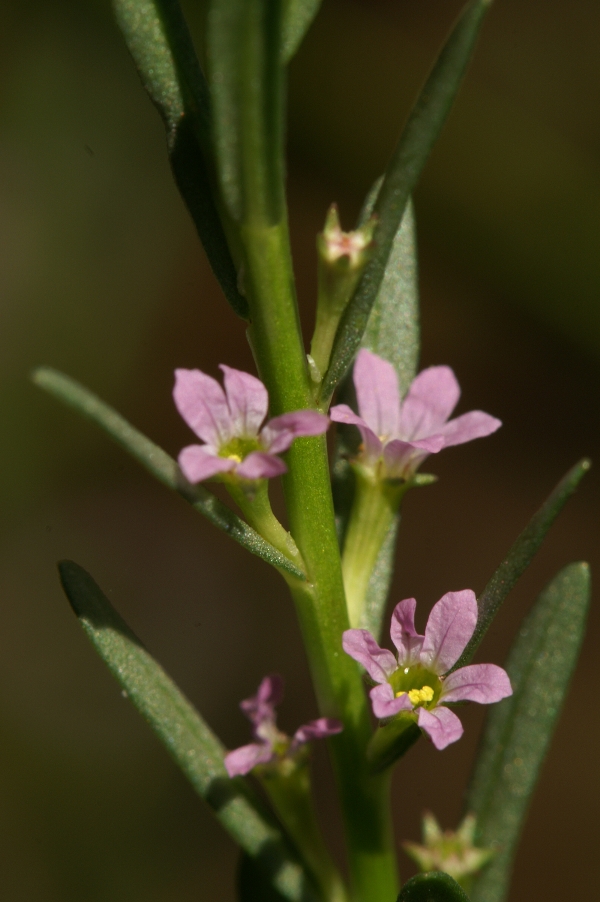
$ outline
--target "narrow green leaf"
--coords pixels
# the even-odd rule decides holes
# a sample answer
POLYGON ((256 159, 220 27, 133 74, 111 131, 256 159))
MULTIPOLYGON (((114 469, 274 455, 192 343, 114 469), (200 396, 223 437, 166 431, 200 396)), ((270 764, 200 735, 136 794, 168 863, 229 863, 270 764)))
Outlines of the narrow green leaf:
POLYGON ((386 172, 374 206, 378 221, 374 237, 376 251, 367 266, 358 287, 343 316, 335 339, 330 365, 323 382, 320 401, 325 405, 349 368, 365 331, 370 313, 385 274, 393 244, 409 199, 416 185, 426 161, 447 117, 474 49, 477 37, 491 0, 472 0, 463 12, 445 44, 419 96, 403 131, 386 172))
POLYGON ((213 116, 213 140, 221 192, 230 215, 237 222, 250 222, 271 225, 281 221, 285 207, 283 192, 283 67, 281 57, 282 31, 282 0, 211 0, 207 20, 207 54, 213 116))
POLYGON ((398 897, 397 902, 469 902, 467 895, 458 883, 446 873, 440 872, 432 872, 416 875, 405 883, 398 897))
MULTIPOLYGON (((387 268, 360 345, 391 362, 398 375, 401 394, 405 395, 416 374, 419 352, 419 302, 415 220, 412 203, 410 201, 394 240, 387 268)), ((377 638, 381 635, 382 621, 393 574, 399 516, 389 530, 373 571, 368 589, 362 626, 377 638)), ((354 480, 353 475, 345 457, 357 449, 351 445, 356 431, 338 427, 336 458, 332 474, 336 519, 342 545, 352 503, 354 480)), ((381 181, 371 191, 361 215, 361 223, 370 217, 381 181)))
POLYGON ((286 0, 284 7, 282 53, 284 63, 288 63, 295 54, 318 11, 322 0, 286 0))
POLYGON ((398 375, 401 397, 405 395, 417 373, 420 345, 418 268, 415 215, 412 202, 410 198, 392 244, 387 265, 372 308, 360 345, 392 363, 398 375))
MULTIPOLYGON (((418 272, 415 223, 413 206, 410 199, 394 240, 386 269, 361 342, 362 346, 392 363, 398 375, 401 396, 405 395, 417 371, 420 345, 418 272)), ((397 535, 400 517, 392 525, 382 546, 370 581, 366 600, 363 626, 378 638, 381 634, 383 618, 393 574, 397 535)))
POLYGON ((532 794, 560 712, 577 659, 585 628, 590 595, 590 577, 588 564, 574 563, 563 569, 548 585, 523 623, 509 656, 506 667, 515 693, 490 709, 473 778, 468 792, 467 809, 477 816, 477 845, 495 848, 499 851, 477 880, 472 894, 473 902, 502 902, 506 896, 516 846, 532 794))
POLYGON ((454 666, 453 670, 463 667, 470 661, 502 604, 517 581, 535 556, 552 524, 591 466, 589 459, 581 459, 561 480, 518 538, 494 574, 478 599, 478 621, 474 634, 460 658, 454 666))
POLYGON ((146 720, 198 793, 210 806, 223 826, 248 855, 257 863, 283 897, 294 902, 314 898, 302 869, 293 856, 277 824, 243 778, 229 779, 223 764, 225 749, 190 703, 144 647, 113 607, 89 574, 74 562, 64 561, 59 564, 61 582, 72 607, 88 637, 133 704, 146 720))
POLYGON ((112 0, 116 17, 137 67, 144 87, 158 109, 165 124, 169 157, 174 177, 183 199, 194 222, 212 268, 231 306, 241 317, 248 318, 248 304, 238 289, 236 271, 213 195, 210 135, 210 106, 207 86, 184 19, 177 0, 112 0))
POLYGON ((394 572, 394 563, 396 551, 396 542, 400 520, 400 515, 398 514, 391 525, 379 552, 377 560, 370 577, 361 623, 361 627, 368 630, 379 641, 381 637, 383 622, 387 601, 394 572))
POLYGON ((168 487, 174 490, 215 525, 248 550, 283 572, 301 580, 305 579, 304 574, 284 555, 268 543, 253 529, 201 485, 191 485, 182 474, 176 462, 163 450, 131 425, 116 411, 87 389, 71 378, 51 368, 43 367, 33 372, 32 377, 35 384, 98 425, 160 481, 168 487))

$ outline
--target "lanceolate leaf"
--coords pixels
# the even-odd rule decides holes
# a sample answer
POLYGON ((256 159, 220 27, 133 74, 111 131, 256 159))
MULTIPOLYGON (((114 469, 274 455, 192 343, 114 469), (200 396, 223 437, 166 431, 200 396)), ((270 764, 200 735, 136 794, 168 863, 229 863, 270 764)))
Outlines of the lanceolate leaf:
POLYGON ((213 179, 210 143, 210 107, 207 87, 184 19, 177 0, 113 0, 116 16, 145 88, 158 109, 165 124, 170 162, 176 183, 192 217, 212 268, 231 306, 241 317, 248 318, 248 306, 237 285, 237 274, 214 199, 211 183, 213 179))
POLYGON ((210 0, 207 25, 208 70, 212 102, 214 150, 221 192, 230 216, 237 222, 256 222, 269 225, 281 221, 285 205, 282 191, 283 181, 283 65, 281 57, 283 0, 210 0))
POLYGON ((296 902, 315 898, 300 866, 293 856, 278 826, 242 778, 230 779, 223 764, 225 750, 195 709, 152 657, 114 609, 89 574, 75 563, 63 560, 58 567, 64 590, 86 634, 131 701, 150 725, 197 792, 211 807, 219 820, 232 837, 257 864, 284 898, 296 902))
POLYGON ((342 319, 335 340, 329 368, 323 382, 321 401, 325 405, 350 366, 359 345, 387 268, 391 250, 407 204, 431 150, 442 128, 457 92, 472 54, 479 31, 491 0, 472 0, 462 14, 442 50, 414 106, 386 172, 374 206, 378 221, 374 237, 376 250, 342 319))
POLYGON ((289 62, 296 52, 319 9, 322 0, 287 0, 284 4, 283 29, 282 55, 284 63, 289 62))
MULTIPOLYGON (((361 345, 392 363, 398 374, 401 396, 405 395, 416 374, 419 355, 419 300, 416 232, 413 207, 410 200, 393 243, 387 267, 368 321, 361 345)), ((372 574, 367 594, 362 627, 370 631, 376 637, 380 636, 385 609, 393 573, 399 515, 391 526, 372 574)))
POLYGON ((447 874, 440 872, 431 872, 427 874, 420 874, 412 878, 405 883, 399 896, 397 902, 469 902, 467 895, 457 882, 447 874))
POLYGON ((546 588, 525 620, 510 653, 506 667, 515 693, 490 709, 472 782, 468 793, 467 806, 477 817, 477 845, 498 848, 497 855, 478 878, 472 896, 473 902, 501 902, 506 898, 514 854, 529 802, 535 787, 577 659, 584 632, 590 596, 590 578, 588 564, 576 563, 565 567, 546 588))
POLYGON ((304 581, 304 574, 287 558, 267 542, 231 510, 200 485, 192 486, 183 476, 176 462, 163 450, 131 425, 116 411, 73 379, 50 368, 40 368, 33 373, 33 382, 98 425, 135 458, 162 483, 177 492, 197 510, 249 551, 285 573, 304 581))
POLYGON ((542 506, 534 515, 490 580, 478 599, 478 620, 475 633, 452 670, 465 666, 471 659, 503 602, 540 547, 545 536, 568 499, 574 492, 591 465, 589 460, 583 459, 569 470, 542 506))
POLYGON ((417 372, 420 343, 418 268, 415 219, 413 203, 409 200, 399 228, 394 238, 386 268, 361 341, 360 345, 384 358, 393 364, 398 375, 401 397, 405 395, 417 372))
POLYGON ((390 527, 381 548, 374 568, 371 574, 361 620, 361 628, 366 629, 379 641, 381 637, 384 616, 391 583, 393 577, 397 535, 401 515, 397 515, 390 527))
MULTIPOLYGON (((405 394, 416 373, 419 353, 419 304, 415 225, 412 203, 409 202, 393 244, 387 269, 374 304, 361 345, 392 363, 398 374, 401 395, 405 394)), ((381 633, 382 620, 392 578, 399 516, 391 526, 381 550, 370 580, 361 627, 369 630, 377 638, 381 633)), ((351 450, 352 430, 338 427, 338 440, 336 450, 336 461, 332 473, 335 505, 340 539, 343 539, 350 510, 353 491, 353 475, 343 456, 351 450)), ((362 222, 370 216, 380 181, 372 191, 361 217, 362 222)))

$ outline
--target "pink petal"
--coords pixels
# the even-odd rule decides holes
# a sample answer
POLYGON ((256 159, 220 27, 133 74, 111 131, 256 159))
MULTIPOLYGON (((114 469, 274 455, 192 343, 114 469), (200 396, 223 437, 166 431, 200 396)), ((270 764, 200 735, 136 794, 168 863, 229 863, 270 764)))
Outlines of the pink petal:
POLYGON ((416 632, 414 621, 416 601, 413 597, 397 603, 392 616, 390 633, 392 641, 398 651, 398 667, 411 666, 419 661, 419 657, 424 637, 416 632))
POLYGON ((176 369, 175 374, 176 379, 173 395, 176 407, 185 421, 202 440, 218 448, 233 436, 230 411, 223 389, 215 379, 198 370, 176 369))
POLYGON ((282 677, 278 674, 271 674, 262 679, 257 692, 256 699, 262 704, 267 704, 274 706, 280 704, 283 699, 284 691, 284 682, 282 677))
POLYGON ((236 472, 239 477, 250 480, 254 480, 262 478, 270 478, 278 476, 286 472, 287 468, 284 462, 279 458, 271 454, 263 452, 251 452, 243 461, 241 464, 237 465, 236 472))
POLYGON ((387 438, 398 435, 400 412, 400 400, 397 374, 391 363, 365 349, 360 349, 354 367, 353 377, 360 414, 374 433, 381 438, 387 438))
POLYGON ((475 595, 470 589, 447 593, 433 607, 426 626, 424 641, 420 657, 421 663, 438 675, 444 674, 456 663, 474 632, 477 621, 478 610, 475 595))
POLYGON ((379 459, 382 453, 383 445, 379 438, 366 423, 363 419, 354 413, 348 405, 342 404, 332 407, 329 413, 331 421, 357 426, 360 431, 365 450, 365 454, 368 460, 374 462, 379 459))
POLYGON ((390 684, 388 682, 375 686, 370 691, 370 696, 374 715, 378 718, 382 719, 393 716, 403 710, 412 711, 413 707, 407 694, 396 697, 390 684))
POLYGON ((388 649, 381 649, 369 631, 362 629, 350 629, 343 632, 342 643, 344 651, 352 657, 364 667, 371 678, 378 683, 387 683, 387 677, 397 669, 396 657, 388 649))
POLYGON ((265 449, 274 454, 278 454, 288 449, 295 438, 300 437, 320 435, 326 431, 329 425, 329 418, 323 414, 312 410, 302 410, 284 414, 269 421, 261 433, 261 440, 265 449))
POLYGON ((464 667, 451 674, 444 680, 441 696, 444 702, 473 701, 482 704, 490 704, 512 695, 512 687, 507 673, 499 666, 492 664, 478 664, 464 667))
POLYGON ((275 707, 283 700, 284 686, 282 677, 275 673, 264 678, 259 685, 256 695, 242 701, 239 706, 256 727, 266 720, 274 722, 275 718, 275 707))
POLYGON ((450 709, 443 707, 438 707, 430 711, 421 707, 418 716, 418 725, 430 738, 437 749, 441 750, 450 744, 460 739, 464 731, 463 727, 459 719, 450 709))
POLYGON ((415 378, 402 404, 399 429, 397 435, 403 439, 409 441, 429 436, 439 432, 441 427, 450 416, 460 398, 460 389, 452 370, 447 365, 425 369, 415 378))
POLYGON ((444 447, 444 439, 441 435, 414 442, 406 442, 399 440, 393 440, 385 444, 383 452, 387 478, 408 478, 415 472, 429 453, 436 453, 444 447))
POLYGON ((248 437, 253 437, 257 435, 261 425, 267 414, 268 406, 268 393, 262 382, 252 375, 224 365, 219 365, 224 374, 224 385, 231 416, 233 433, 237 436, 248 437))
POLYGON ((311 741, 315 739, 323 738, 340 733, 343 729, 343 725, 340 720, 333 718, 319 718, 304 725, 299 728, 294 735, 292 745, 295 748, 300 745, 311 741))
POLYGON ((446 423, 439 431, 440 435, 445 439, 445 447, 461 444, 480 437, 484 437, 493 433, 502 425, 500 420, 482 411, 472 411, 446 423))
POLYGON ((273 751, 270 745, 265 743, 252 743, 234 750, 226 755, 224 759, 224 764, 229 776, 232 778, 239 775, 244 775, 248 773, 258 764, 264 764, 269 762, 273 756, 273 751))
POLYGON ((178 459, 179 465, 184 475, 189 482, 196 483, 210 478, 219 473, 230 471, 234 469, 236 465, 234 460, 220 457, 206 445, 191 445, 181 450, 178 459))

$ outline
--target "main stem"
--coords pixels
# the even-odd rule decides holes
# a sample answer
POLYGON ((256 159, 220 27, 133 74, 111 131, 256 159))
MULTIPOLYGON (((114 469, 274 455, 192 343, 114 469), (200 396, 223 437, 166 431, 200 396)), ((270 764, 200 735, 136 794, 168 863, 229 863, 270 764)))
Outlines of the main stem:
MULTIPOLYGON (((236 169, 240 190, 239 236, 243 259, 243 282, 250 309, 249 338, 261 377, 268 388, 272 415, 314 407, 296 300, 289 242, 284 185, 283 145, 284 73, 281 62, 283 0, 239 0, 227 5, 240 40, 236 51, 237 81, 230 107, 222 111, 228 129, 235 123, 239 165, 236 169)), ((366 748, 371 731, 365 693, 357 666, 342 650, 341 639, 348 622, 338 546, 335 531, 325 436, 296 439, 287 456, 289 471, 283 481, 291 532, 305 565, 306 581, 290 580, 320 710, 324 715, 338 717, 344 722, 344 731, 330 740, 343 809, 354 900, 358 902, 390 902, 396 897, 397 885, 395 857, 385 782, 366 773, 366 748)))
MULTIPOLYGON (((349 627, 335 526, 325 437, 297 439, 287 457, 289 472, 283 480, 291 531, 304 561, 308 578, 306 583, 290 582, 299 618, 320 709, 323 715, 339 717, 344 723, 344 731, 330 740, 343 810, 354 899, 358 902, 391 902, 397 893, 396 863, 389 807, 388 778, 368 775, 365 754, 371 731, 369 714, 361 678, 354 662, 341 650, 342 632, 349 627)), ((251 312, 249 335, 259 372, 269 391, 273 415, 314 406, 296 304, 286 223, 267 225, 256 223, 242 227, 246 283, 251 312)))

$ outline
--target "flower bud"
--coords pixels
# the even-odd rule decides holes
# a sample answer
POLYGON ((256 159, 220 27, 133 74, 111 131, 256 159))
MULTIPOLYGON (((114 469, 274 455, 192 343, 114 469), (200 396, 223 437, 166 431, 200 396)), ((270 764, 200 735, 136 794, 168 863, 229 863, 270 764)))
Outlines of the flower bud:
POLYGON ((468 814, 464 819, 456 831, 442 831, 434 816, 430 813, 425 813, 423 820, 423 846, 405 841, 403 847, 422 872, 442 871, 448 874, 464 888, 468 888, 470 878, 488 863, 495 854, 493 849, 479 848, 475 846, 475 837, 476 821, 473 814, 468 814))
POLYGON ((355 231, 345 233, 341 230, 337 208, 335 204, 329 208, 323 232, 317 236, 318 265, 318 294, 316 323, 309 359, 312 380, 319 383, 327 368, 336 331, 341 317, 356 288, 371 254, 376 221, 373 217, 355 231))

